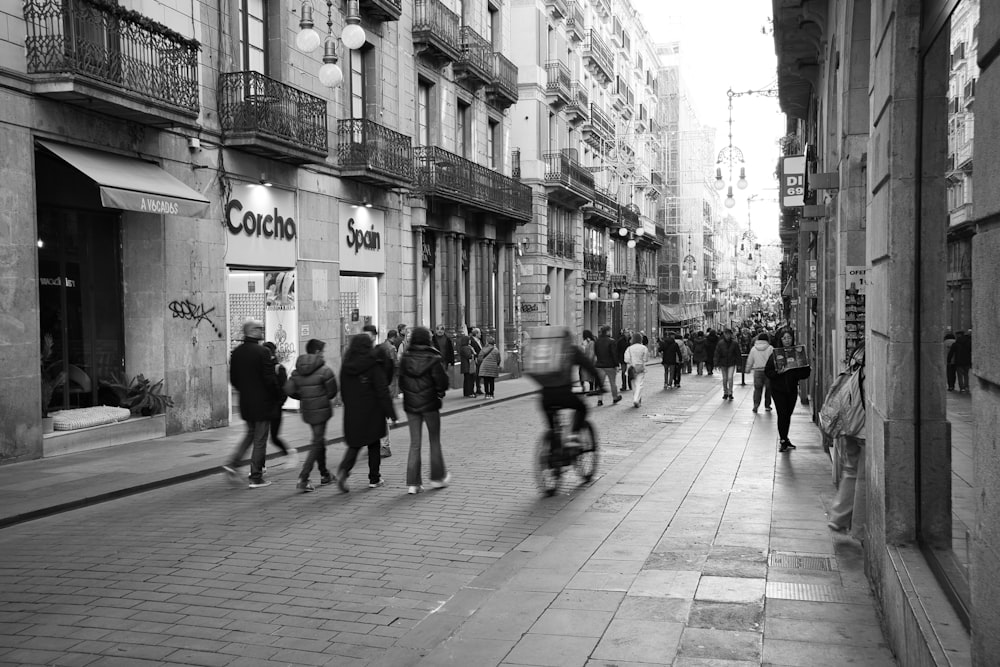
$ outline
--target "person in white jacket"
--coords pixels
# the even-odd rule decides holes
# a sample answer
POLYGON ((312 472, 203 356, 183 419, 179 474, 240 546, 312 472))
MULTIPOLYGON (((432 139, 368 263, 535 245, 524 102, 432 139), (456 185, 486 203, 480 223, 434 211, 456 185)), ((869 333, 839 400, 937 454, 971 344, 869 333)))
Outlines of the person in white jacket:
POLYGON ((633 405, 637 408, 641 405, 642 393, 646 371, 646 365, 649 359, 649 352, 647 346, 643 345, 642 340, 642 334, 637 332, 632 334, 631 343, 625 350, 623 357, 629 371, 635 375, 632 381, 633 397, 633 405))
POLYGON ((764 394, 764 400, 765 410, 770 413, 772 400, 770 386, 764 372, 765 366, 773 351, 766 333, 760 333, 750 350, 744 370, 746 374, 753 374, 754 389, 753 398, 753 413, 758 412, 762 393, 764 394))

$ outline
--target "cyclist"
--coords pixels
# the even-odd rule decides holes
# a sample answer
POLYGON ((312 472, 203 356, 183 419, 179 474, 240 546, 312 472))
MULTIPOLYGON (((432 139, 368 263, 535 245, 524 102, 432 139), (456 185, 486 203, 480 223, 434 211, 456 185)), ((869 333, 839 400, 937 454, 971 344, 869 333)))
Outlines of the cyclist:
POLYGON ((571 429, 572 433, 567 444, 571 444, 578 440, 578 434, 587 418, 587 406, 573 390, 573 367, 578 366, 596 377, 597 371, 593 363, 579 347, 573 344, 570 330, 564 327, 562 333, 562 346, 565 354, 555 355, 561 365, 554 372, 547 374, 541 390, 541 406, 550 422, 550 427, 555 430, 554 417, 559 408, 571 409, 575 411, 571 429))

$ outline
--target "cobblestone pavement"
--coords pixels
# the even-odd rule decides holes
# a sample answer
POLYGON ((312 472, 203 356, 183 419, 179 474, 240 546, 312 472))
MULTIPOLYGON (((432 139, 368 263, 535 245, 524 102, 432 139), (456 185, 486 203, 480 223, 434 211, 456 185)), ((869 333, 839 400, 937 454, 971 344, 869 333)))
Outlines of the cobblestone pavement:
MULTIPOLYGON (((529 396, 444 417, 444 452, 452 483, 447 489, 405 494, 406 428, 392 431, 394 456, 383 461, 384 488, 367 489, 367 462, 359 460, 345 495, 332 484, 307 495, 295 492, 295 472, 272 467, 273 486, 263 489, 231 488, 218 474, 0 530, 0 664, 116 665, 614 665, 895 664, 881 637, 855 547, 826 533, 821 501, 810 484, 830 486, 819 448, 802 446, 792 457, 814 457, 811 476, 795 478, 785 491, 776 488, 788 457, 775 459, 773 426, 757 428, 747 403, 751 387, 736 387, 739 401, 720 403, 717 377, 686 376, 681 390, 660 391, 661 377, 653 371, 641 409, 632 408, 630 396, 616 406, 590 407, 602 446, 599 476, 586 488, 566 483, 558 496, 542 499, 535 488, 532 463, 543 422, 535 397, 529 396), (818 608, 809 598, 781 595, 780 585, 829 585, 806 572, 784 580, 766 575, 769 550, 803 551, 798 526, 774 536, 773 494, 805 494, 813 506, 790 506, 789 522, 810 523, 806 544, 830 562, 845 592, 826 606, 827 626, 775 624, 771 645, 764 629, 764 587, 775 594, 774 615, 813 620, 818 608), (837 573, 837 552, 853 559, 853 573, 837 573), (722 592, 698 601, 699 586, 722 592), (744 470, 743 484, 733 484, 736 468, 744 470)), ((804 415, 797 415, 792 429, 812 429, 804 415)), ((334 444, 329 453, 336 462, 344 447, 334 444)))

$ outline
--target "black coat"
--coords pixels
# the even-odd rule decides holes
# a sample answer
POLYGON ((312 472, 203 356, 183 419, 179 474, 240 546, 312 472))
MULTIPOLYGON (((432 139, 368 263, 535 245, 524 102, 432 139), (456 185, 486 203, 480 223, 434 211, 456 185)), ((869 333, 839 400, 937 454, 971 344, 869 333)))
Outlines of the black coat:
POLYGON ((714 365, 719 367, 738 366, 742 363, 742 356, 740 346, 737 340, 733 339, 728 341, 723 337, 716 345, 714 357, 714 365))
POLYGON ((629 338, 623 335, 617 339, 616 346, 617 361, 619 365, 625 363, 624 354, 627 349, 631 344, 629 338))
POLYGON ((300 415, 306 424, 320 424, 329 420, 334 413, 330 401, 338 394, 338 385, 333 371, 326 365, 322 356, 315 354, 305 354, 298 357, 295 369, 285 385, 285 392, 291 397, 300 401, 300 415))
POLYGON ((972 366, 972 355, 971 336, 967 335, 956 337, 955 343, 950 347, 948 355, 948 362, 956 366, 972 366))
POLYGON ((666 365, 675 365, 681 363, 682 358, 680 348, 677 340, 671 337, 663 340, 660 345, 660 351, 662 358, 661 364, 666 365))
POLYGON ((598 368, 616 368, 619 366, 617 350, 615 342, 608 335, 600 335, 594 343, 594 350, 595 360, 594 365, 598 368))
POLYGON ((269 421, 278 400, 278 389, 274 361, 268 349, 262 346, 255 339, 246 339, 243 343, 233 350, 230 362, 230 382, 239 391, 240 415, 247 422, 269 421))
POLYGON ((382 366, 372 353, 358 357, 345 358, 341 368, 340 381, 341 398, 344 409, 343 425, 346 444, 353 448, 360 448, 375 442, 387 434, 386 419, 396 420, 396 413, 389 393, 388 386, 382 366))
POLYGON ((431 344, 440 353, 443 363, 448 366, 454 365, 455 360, 455 346, 451 338, 446 335, 440 336, 436 335, 432 335, 431 344))
POLYGON ((423 413, 439 411, 442 406, 442 400, 449 386, 449 380, 443 366, 440 353, 432 347, 411 344, 399 363, 398 372, 400 388, 403 394, 404 411, 408 413, 423 413))

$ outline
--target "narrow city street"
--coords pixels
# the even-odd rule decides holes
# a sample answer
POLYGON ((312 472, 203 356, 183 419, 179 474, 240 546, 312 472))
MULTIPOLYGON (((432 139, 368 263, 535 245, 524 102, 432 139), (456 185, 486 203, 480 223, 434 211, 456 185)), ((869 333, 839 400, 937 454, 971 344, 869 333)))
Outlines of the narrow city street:
MULTIPOLYGON (((368 490, 365 459, 356 466, 347 495, 330 485, 306 495, 294 491, 295 473, 270 461, 271 488, 233 488, 218 474, 0 529, 0 664, 147 665, 760 665, 893 665, 862 568, 860 545, 827 529, 824 509, 835 491, 818 434, 801 405, 793 419, 791 436, 799 448, 790 454, 776 453, 774 413, 751 413, 752 387, 736 385, 736 401, 721 402, 718 376, 685 376, 683 389, 662 391, 662 368, 655 366, 641 408, 632 408, 630 396, 617 405, 589 403, 602 448, 599 474, 591 485, 579 487, 571 473, 558 496, 543 499, 536 490, 532 460, 543 425, 535 395, 489 404, 443 417, 443 442, 452 482, 447 489, 405 494, 406 428, 392 431, 394 456, 382 462, 386 487, 368 490)), ((205 451, 206 461, 222 460, 225 451, 205 451)), ((343 451, 340 444, 329 447, 335 461, 343 451)))

